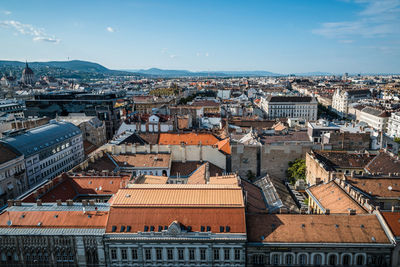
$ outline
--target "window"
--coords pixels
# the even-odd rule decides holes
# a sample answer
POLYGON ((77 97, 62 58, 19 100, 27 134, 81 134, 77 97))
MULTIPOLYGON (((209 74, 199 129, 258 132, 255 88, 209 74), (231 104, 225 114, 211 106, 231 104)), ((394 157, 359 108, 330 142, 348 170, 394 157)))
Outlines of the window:
POLYGON ((273 254, 272 261, 273 265, 278 265, 280 262, 280 256, 276 254, 274 256, 273 254))
POLYGON ((158 260, 162 260, 162 249, 161 248, 157 248, 156 251, 156 259, 158 260))
POLYGON ((116 260, 117 258, 117 253, 116 249, 111 249, 111 258, 112 260, 116 260))
POLYGON ((314 256, 314 265, 321 265, 322 261, 322 256, 319 254, 318 254, 314 256))
POLYGON ((364 259, 363 255, 358 255, 356 259, 356 264, 361 266, 364 265, 364 259))
POLYGON ((344 266, 348 266, 350 263, 350 256, 348 255, 344 255, 343 258, 343 264, 344 266))
POLYGON ((236 249, 234 250, 235 256, 235 260, 240 260, 241 258, 241 250, 240 249, 236 249))
POLYGON ((127 260, 128 256, 127 258, 127 250, 125 249, 121 249, 121 256, 122 260, 127 260))
POLYGON ((145 249, 145 259, 147 260, 151 260, 151 249, 145 249))
POLYGON ((168 260, 173 260, 174 256, 173 258, 173 249, 169 249, 171 248, 167 249, 167 256, 168 260))
POLYGON ((202 261, 206 260, 206 249, 202 248, 200 250, 200 260, 202 260, 202 261))
POLYGON ((285 257, 285 261, 287 265, 292 265, 293 263, 293 255, 289 254, 288 253, 285 257))
POLYGON ((189 249, 189 260, 195 260, 195 249, 191 249, 193 248, 189 249))
POLYGON ((336 260, 337 262, 336 257, 336 255, 330 255, 329 258, 329 265, 334 266, 336 265, 336 260))
POLYGON ((213 252, 214 260, 219 260, 219 249, 214 249, 213 252))
POLYGON ((184 249, 180 248, 178 250, 178 260, 184 260, 184 249))
POLYGON ((301 254, 299 257, 299 264, 302 265, 306 265, 307 263, 307 256, 305 254, 301 254))
POLYGON ((134 248, 131 250, 132 256, 132 260, 137 260, 138 258, 138 252, 136 248, 134 248))
POLYGON ((224 249, 224 260, 230 260, 230 249, 224 249))
POLYGON ((264 255, 258 254, 257 255, 253 255, 252 260, 253 258, 253 264, 258 265, 262 265, 266 263, 265 260, 265 259, 264 255))

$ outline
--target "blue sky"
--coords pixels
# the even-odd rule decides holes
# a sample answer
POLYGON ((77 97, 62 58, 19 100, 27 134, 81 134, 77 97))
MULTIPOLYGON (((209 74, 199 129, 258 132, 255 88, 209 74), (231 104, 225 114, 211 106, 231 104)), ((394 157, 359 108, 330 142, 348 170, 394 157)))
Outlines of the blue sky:
POLYGON ((114 0, 110 1, 93 1, 1 0, 0 5, 0 59, 38 61, 77 59, 93 61, 114 69, 131 69, 155 67, 169 69, 208 70, 265 70, 280 73, 323 71, 338 73, 348 72, 353 73, 400 73, 400 0, 269 0, 225 1, 221 0, 143 1, 114 0))

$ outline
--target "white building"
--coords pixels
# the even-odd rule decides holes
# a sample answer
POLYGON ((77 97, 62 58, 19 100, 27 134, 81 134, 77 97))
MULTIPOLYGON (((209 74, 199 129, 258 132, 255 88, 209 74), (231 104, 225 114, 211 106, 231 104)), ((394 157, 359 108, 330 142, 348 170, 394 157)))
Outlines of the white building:
POLYGON ((269 96, 266 98, 261 98, 261 107, 267 115, 268 119, 283 118, 303 118, 309 121, 313 121, 317 120, 317 112, 318 104, 317 100, 313 97, 305 96, 269 96))
POLYGON ((136 115, 128 118, 122 123, 117 132, 117 136, 123 133, 128 131, 133 132, 147 132, 152 133, 165 132, 169 132, 173 131, 173 122, 169 117, 160 115, 152 115, 147 117, 146 114, 134 114, 136 115))
POLYGON ((24 155, 29 188, 41 182, 55 177, 60 174, 69 170, 76 165, 83 161, 84 155, 82 136, 81 130, 71 123, 51 121, 50 123, 27 131, 21 130, 10 133, 4 138, 1 141, 7 144, 24 155))
POLYGON ((370 107, 366 107, 362 109, 357 118, 357 121, 362 121, 366 123, 371 127, 379 131, 384 131, 386 128, 387 123, 388 119, 388 113, 384 111, 370 107))
POLYGON ((394 138, 395 137, 400 137, 400 112, 395 112, 397 113, 392 113, 391 116, 388 121, 387 128, 387 133, 390 137, 394 138))
POLYGON ((332 100, 332 109, 339 115, 343 117, 347 117, 349 112, 349 104, 356 102, 359 100, 365 99, 369 99, 371 96, 371 92, 368 90, 343 90, 337 89, 334 94, 332 100))

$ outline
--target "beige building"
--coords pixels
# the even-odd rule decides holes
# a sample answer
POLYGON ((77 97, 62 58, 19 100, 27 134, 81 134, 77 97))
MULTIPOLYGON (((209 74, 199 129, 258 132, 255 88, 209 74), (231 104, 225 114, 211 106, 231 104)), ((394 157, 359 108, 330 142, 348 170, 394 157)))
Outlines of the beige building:
POLYGON ((95 116, 87 116, 82 113, 71 113, 67 116, 57 118, 60 120, 65 121, 72 123, 80 128, 82 132, 83 140, 91 143, 97 146, 101 146, 107 142, 106 134, 106 130, 105 123, 101 121, 95 116))
POLYGON ((22 154, 4 143, 0 143, 0 207, 6 204, 8 199, 15 198, 19 195, 23 193, 28 187, 27 181, 26 181, 24 157, 22 154))

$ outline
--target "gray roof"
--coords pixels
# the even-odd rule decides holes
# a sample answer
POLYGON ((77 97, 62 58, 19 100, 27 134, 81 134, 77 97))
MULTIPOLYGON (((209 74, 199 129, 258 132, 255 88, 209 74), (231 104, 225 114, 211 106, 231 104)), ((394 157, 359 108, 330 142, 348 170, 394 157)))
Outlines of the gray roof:
POLYGON ((288 102, 295 103, 302 102, 306 103, 311 102, 315 99, 314 98, 309 96, 271 96, 271 95, 267 97, 267 101, 270 102, 275 102, 279 103, 288 102))
POLYGON ((81 130, 73 124, 68 122, 51 122, 51 123, 26 131, 14 136, 9 136, 0 140, 2 142, 4 142, 11 146, 20 152, 26 157, 37 153, 41 150, 55 144, 60 143, 71 137, 81 134, 81 130))
POLYGON ((22 212, 35 211, 83 211, 83 207, 84 207, 85 207, 85 211, 95 211, 97 207, 97 211, 109 211, 110 207, 109 203, 97 203, 93 206, 88 205, 86 206, 81 205, 83 204, 78 202, 74 202, 72 206, 69 206, 64 203, 60 206, 57 205, 57 203, 42 203, 42 206, 37 206, 37 204, 35 203, 27 203, 23 202, 25 203, 21 203, 21 206, 15 206, 15 205, 7 208, 6 210, 9 211, 18 211, 22 212))
POLYGON ((361 111, 369 114, 374 116, 378 116, 384 111, 370 107, 365 107, 365 108, 361 110, 361 111))

